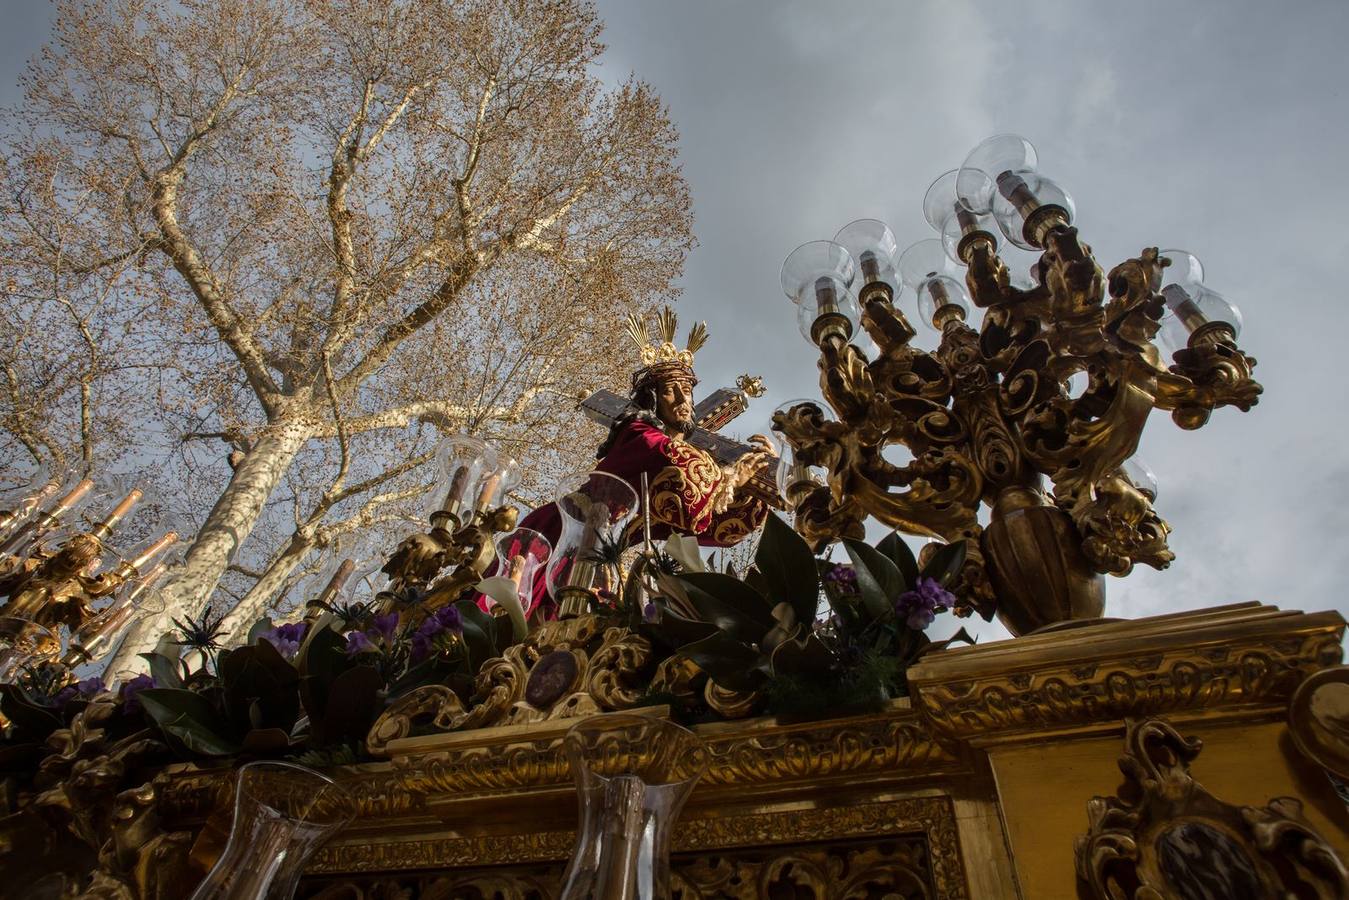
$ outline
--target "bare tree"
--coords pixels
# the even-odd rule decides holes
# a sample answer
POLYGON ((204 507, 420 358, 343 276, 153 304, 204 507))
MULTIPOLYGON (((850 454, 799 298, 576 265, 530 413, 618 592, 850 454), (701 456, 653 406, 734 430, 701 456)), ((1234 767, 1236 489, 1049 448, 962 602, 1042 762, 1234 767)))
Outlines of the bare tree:
MULTIPOLYGON (((635 80, 605 91, 591 70, 602 49, 595 11, 581 1, 269 0, 62 2, 52 45, 28 69, 24 104, 9 121, 4 225, 13 298, 26 294, 92 311, 92 321, 118 322, 129 339, 112 348, 119 367, 104 362, 87 370, 142 418, 122 421, 162 452, 175 439, 185 500, 210 506, 182 565, 164 589, 171 614, 200 611, 259 523, 273 522, 274 541, 253 553, 260 582, 279 587, 288 571, 340 524, 399 514, 432 477, 422 464, 439 431, 473 430, 531 457, 538 472, 579 464, 591 436, 574 427, 574 388, 621 378, 630 361, 612 352, 615 315, 667 298, 691 243, 688 193, 675 160, 675 134, 656 96, 635 80)), ((129 641, 130 654, 154 637, 149 626, 129 641)))

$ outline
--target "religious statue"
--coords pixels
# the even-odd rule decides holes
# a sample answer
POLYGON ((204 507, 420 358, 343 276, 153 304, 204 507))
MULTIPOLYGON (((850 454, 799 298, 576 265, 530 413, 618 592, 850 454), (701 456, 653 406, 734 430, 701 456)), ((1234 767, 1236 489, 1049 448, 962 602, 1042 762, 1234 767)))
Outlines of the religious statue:
MULTIPOLYGON (((693 536, 704 546, 734 546, 762 525, 770 505, 778 503, 771 477, 777 454, 766 437, 755 434, 746 445, 716 434, 714 430, 745 410, 747 397, 764 393, 759 379, 741 378, 738 391, 719 390, 695 407, 692 394, 697 381, 693 367, 694 355, 708 339, 705 323, 697 323, 690 331, 684 350, 675 346, 677 315, 667 307, 658 315, 658 339, 653 341, 645 320, 630 314, 626 331, 640 349, 642 365, 632 376, 630 395, 626 400, 604 390, 583 401, 582 409, 595 420, 610 424, 610 432, 598 450, 595 470, 622 478, 641 498, 646 475, 650 537, 661 540, 674 533, 693 536)), ((532 511, 520 524, 556 542, 563 524, 555 502, 532 511)), ((628 527, 624 546, 631 546, 643 538, 648 517, 637 516, 628 527)), ((534 587, 534 604, 545 616, 550 608, 541 578, 534 587)))

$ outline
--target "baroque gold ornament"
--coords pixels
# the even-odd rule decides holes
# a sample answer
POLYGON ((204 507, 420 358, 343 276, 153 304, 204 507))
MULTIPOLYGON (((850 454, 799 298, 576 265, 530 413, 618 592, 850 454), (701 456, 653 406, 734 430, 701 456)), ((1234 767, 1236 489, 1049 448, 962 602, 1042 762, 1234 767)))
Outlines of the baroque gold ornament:
MULTIPOLYGON (((1218 407, 1252 408, 1262 390, 1250 375, 1256 362, 1236 346, 1238 314, 1200 283, 1167 278, 1168 259, 1153 247, 1104 274, 1071 222, 1072 201, 1048 180, 1018 169, 957 191, 955 172, 938 180, 925 203, 930 222, 950 240, 919 242, 895 260, 893 236, 882 223, 863 220, 840 231, 830 253, 805 244, 784 264, 784 289, 801 310, 803 331, 818 348, 823 404, 800 404, 773 416, 799 463, 826 471, 826 485, 793 496, 798 530, 817 546, 860 534, 867 515, 899 530, 950 542, 965 539, 969 550, 958 592, 967 608, 996 611, 1015 635, 1066 620, 1096 618, 1104 613, 1104 574, 1126 575, 1139 563, 1162 569, 1175 557, 1166 542, 1170 527, 1152 508, 1157 489, 1130 463, 1151 410, 1165 409, 1182 428, 1199 428, 1218 407), (1018 284, 999 255, 989 212, 1013 242, 1041 250, 1036 283, 1018 284), (923 321, 941 334, 932 352, 912 347, 916 331, 896 303, 896 285, 915 290, 923 321), (1162 327, 1188 335, 1168 366, 1155 342, 1162 327), (872 338, 879 353, 872 360, 848 340, 860 329, 872 338), (859 259, 865 281, 852 299, 853 258, 859 259), (974 306, 985 311, 978 331, 967 323, 974 306), (902 464, 888 451, 899 444, 913 456, 902 464), (982 506, 991 509, 990 525, 978 524, 982 506), (954 255, 967 268, 960 283, 954 255)), ((997 154, 975 152, 971 158, 992 166, 997 154)))
POLYGON ((1213 797, 1189 772, 1203 747, 1201 740, 1184 737, 1163 720, 1130 721, 1125 738, 1125 755, 1118 761, 1128 789, 1124 797, 1093 798, 1088 807, 1089 831, 1075 843, 1078 877, 1089 889, 1089 896, 1103 900, 1160 900, 1165 897, 1304 897, 1331 900, 1349 895, 1349 871, 1329 843, 1301 818, 1301 802, 1289 797, 1277 798, 1264 807, 1236 806, 1213 797))

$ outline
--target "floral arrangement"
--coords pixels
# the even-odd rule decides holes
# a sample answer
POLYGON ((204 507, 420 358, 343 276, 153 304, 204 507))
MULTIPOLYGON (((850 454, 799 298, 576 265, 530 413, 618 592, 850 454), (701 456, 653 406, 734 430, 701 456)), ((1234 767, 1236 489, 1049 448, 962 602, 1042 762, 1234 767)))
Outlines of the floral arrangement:
MULTIPOLYGON (((371 604, 332 606, 313 622, 257 622, 240 648, 222 647, 222 616, 174 620, 175 627, 145 659, 150 670, 110 692, 98 677, 69 684, 69 670, 54 665, 32 668, 18 684, 0 685, 0 710, 10 724, 0 750, 0 767, 14 771, 46 754, 46 740, 92 703, 100 703, 100 726, 119 739, 153 727, 178 757, 291 756, 318 764, 362 759, 367 731, 387 704, 421 685, 440 684, 453 688, 467 707, 476 703, 474 676, 484 663, 524 637, 521 616, 489 616, 468 597, 426 612, 420 595, 395 597, 395 611, 377 613, 371 604)), ((905 669, 934 646, 924 631, 956 602, 949 588, 964 563, 964 543, 941 546, 921 566, 896 533, 874 545, 844 540, 849 563, 821 559, 782 519, 770 515, 751 567, 744 573, 707 571, 693 539, 674 537, 659 551, 642 552, 624 580, 614 577, 591 611, 649 638, 657 649, 654 662, 676 653, 696 663, 719 688, 754 696, 757 709, 782 715, 807 716, 866 710, 907 692, 905 669)), ((712 718, 715 714, 698 700, 674 713, 684 719, 712 718)), ((620 555, 615 547, 601 547, 602 559, 618 576, 620 555)))
MULTIPOLYGON (((680 572, 658 576, 658 593, 646 615, 648 634, 695 662, 722 688, 733 691, 763 691, 770 713, 807 715, 868 709, 908 692, 903 671, 923 653, 938 648, 924 633, 937 614, 952 608, 956 600, 947 588, 958 576, 966 554, 963 541, 943 546, 921 567, 899 535, 892 533, 874 547, 858 541, 843 541, 850 565, 816 558, 806 541, 777 516, 768 517, 754 563, 742 579, 735 574, 697 571, 687 554, 680 572), (822 595, 829 613, 818 619, 822 595)), ((952 640, 971 641, 962 628, 952 640)))
POLYGON ((0 710, 11 723, 0 756, 16 762, 46 755, 42 745, 55 730, 67 726, 96 698, 114 695, 118 705, 103 726, 120 737, 153 726, 180 757, 296 756, 314 763, 360 759, 368 730, 387 703, 417 686, 436 683, 451 685, 471 702, 473 675, 484 661, 498 654, 511 637, 510 624, 502 625, 465 599, 421 616, 375 615, 366 607, 332 608, 316 621, 276 624, 264 618, 251 629, 245 646, 229 649, 221 647, 221 618, 207 614, 198 619, 174 620, 176 628, 145 655, 150 672, 123 682, 113 695, 98 677, 67 684, 68 670, 51 664, 30 669, 17 684, 0 685, 0 710))

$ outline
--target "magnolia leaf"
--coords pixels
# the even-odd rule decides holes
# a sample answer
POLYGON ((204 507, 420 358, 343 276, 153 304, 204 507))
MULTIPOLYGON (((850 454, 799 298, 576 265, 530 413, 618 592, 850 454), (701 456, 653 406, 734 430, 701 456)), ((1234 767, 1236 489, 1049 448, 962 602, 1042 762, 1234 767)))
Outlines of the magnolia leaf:
POLYGON ((475 586, 476 590, 489 597, 507 611, 512 625, 513 641, 517 643, 523 641, 529 632, 522 605, 519 599, 518 587, 511 579, 503 576, 492 576, 481 581, 475 586))
POLYGON ((484 612, 471 600, 461 600, 455 604, 461 615, 462 635, 469 654, 469 665, 471 670, 475 672, 489 659, 496 657, 499 653, 495 637, 496 631, 494 617, 484 612))
POLYGON ((664 643, 673 649, 702 639, 718 631, 717 626, 708 622, 686 618, 675 611, 662 600, 658 598, 655 602, 657 613, 657 620, 649 625, 649 630, 664 643))
POLYGON ((958 576, 965 560, 967 551, 965 541, 961 540, 941 547, 933 554, 927 565, 923 568, 922 575, 934 579, 944 587, 949 587, 950 582, 958 576))
POLYGON ((834 655, 822 641, 813 633, 807 633, 804 638, 788 640, 778 645, 771 654, 770 661, 771 674, 776 678, 788 675, 823 675, 831 669, 835 662, 834 655))
POLYGON ((720 573, 689 573, 678 576, 687 590, 691 604, 705 621, 713 622, 719 628, 746 643, 756 643, 775 623, 769 602, 745 583, 720 573))
POLYGON ((730 690, 751 690, 761 684, 765 675, 763 669, 764 659, 758 651, 718 630, 704 639, 679 648, 678 653, 694 662, 718 684, 730 690))
POLYGON ((137 697, 146 713, 152 718, 165 734, 176 740, 193 753, 210 756, 225 756, 238 753, 241 745, 219 733, 218 714, 206 698, 194 691, 166 688, 151 688, 138 692, 137 697))
POLYGON ((768 588, 768 596, 774 602, 787 602, 791 604, 799 621, 806 622, 813 621, 817 607, 819 592, 819 573, 815 557, 808 543, 776 514, 769 513, 765 521, 762 537, 756 552, 755 564, 768 588))
POLYGON ((898 568, 889 558, 876 549, 860 541, 844 539, 843 544, 854 566, 864 607, 873 619, 882 619, 892 614, 896 600, 906 589, 903 577, 898 568))
POLYGON ((325 744, 351 739, 358 740, 365 736, 377 712, 378 693, 383 686, 383 681, 375 667, 358 665, 344 672, 333 681, 321 720, 311 718, 311 732, 316 743, 325 744))
POLYGON ((897 531, 893 531, 876 545, 876 548, 894 563, 903 577, 906 591, 915 586, 919 575, 919 568, 913 553, 897 531))

